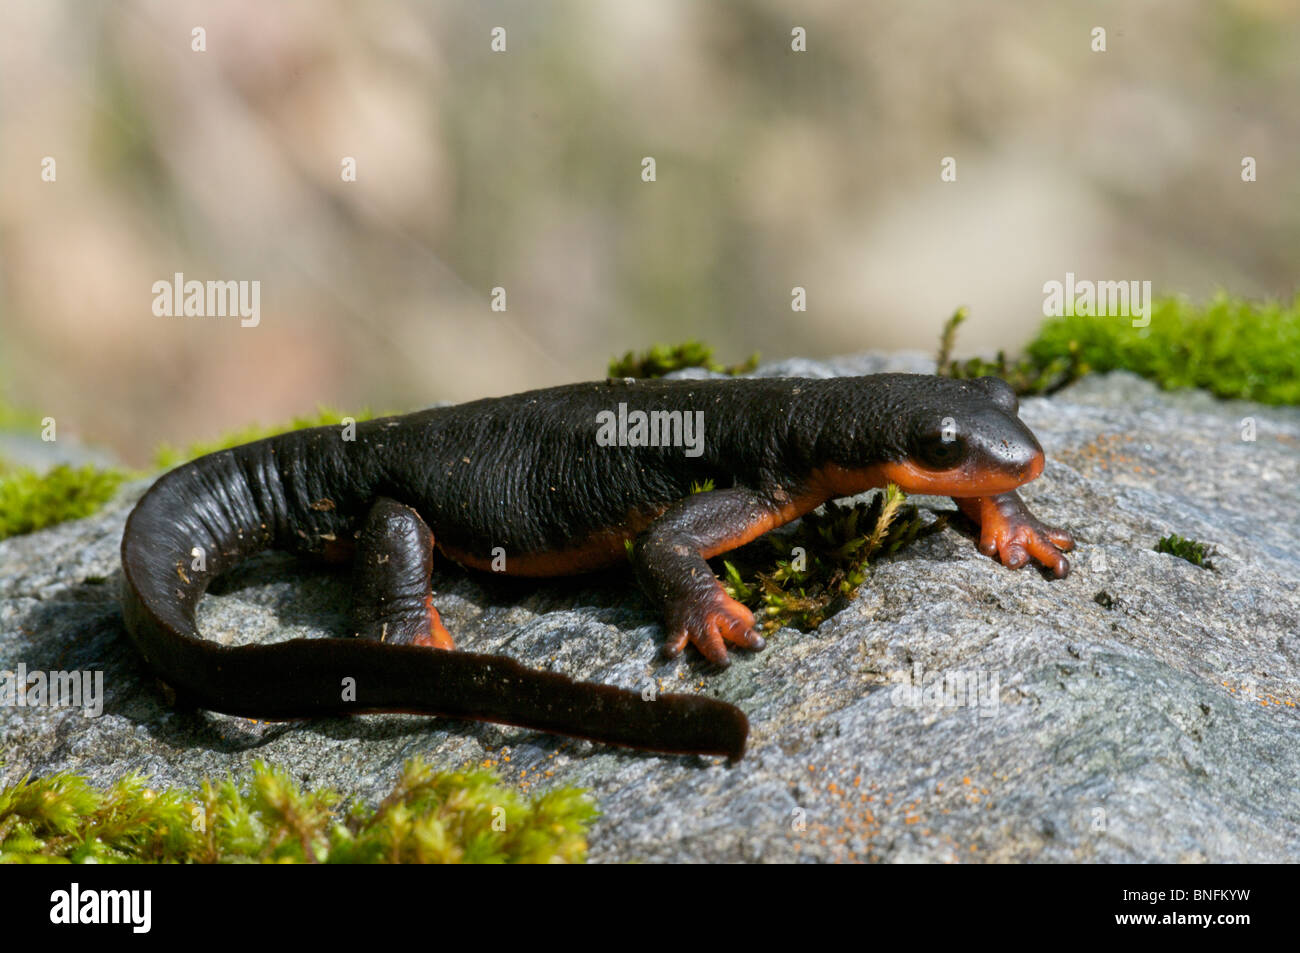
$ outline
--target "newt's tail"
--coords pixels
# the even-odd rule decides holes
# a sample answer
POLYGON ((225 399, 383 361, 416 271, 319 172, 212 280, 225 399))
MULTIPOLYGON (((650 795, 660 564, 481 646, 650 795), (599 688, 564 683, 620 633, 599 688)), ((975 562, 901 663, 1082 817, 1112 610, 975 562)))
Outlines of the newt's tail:
POLYGON ((373 712, 404 712, 484 720, 660 752, 723 755, 734 760, 742 757, 749 727, 743 712, 729 704, 696 695, 662 694, 648 700, 638 693, 527 668, 509 658, 353 639, 297 639, 271 644, 228 647, 201 638, 195 620, 196 605, 212 579, 254 553, 289 543, 288 535, 302 528, 287 517, 323 494, 318 480, 333 483, 331 498, 343 506, 372 492, 353 472, 346 481, 329 480, 330 465, 300 473, 294 461, 307 459, 299 452, 313 441, 311 430, 212 454, 163 475, 141 499, 127 521, 121 549, 124 578, 123 605, 127 631, 150 667, 187 702, 214 711, 269 720, 373 712))

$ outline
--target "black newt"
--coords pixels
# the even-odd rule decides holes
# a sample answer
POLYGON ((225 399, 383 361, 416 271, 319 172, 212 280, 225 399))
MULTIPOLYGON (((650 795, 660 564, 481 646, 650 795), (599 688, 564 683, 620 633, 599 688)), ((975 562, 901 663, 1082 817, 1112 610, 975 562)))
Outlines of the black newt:
POLYGON ((893 482, 908 492, 949 495, 980 528, 979 549, 1015 569, 1035 558, 1059 578, 1068 572, 1069 533, 1038 523, 1014 490, 1042 473, 1045 457, 1005 381, 888 374, 854 378, 613 381, 569 385, 364 422, 348 440, 342 427, 324 427, 292 432, 207 455, 161 476, 128 518, 122 544, 125 625, 149 666, 189 704, 230 714, 269 719, 396 711, 481 719, 657 751, 742 756, 749 726, 739 708, 700 695, 660 694, 656 698, 527 668, 508 658, 457 652, 433 605, 430 583, 433 548, 467 567, 540 577, 591 571, 626 560, 625 541, 632 540, 635 575, 666 621, 666 653, 678 654, 689 641, 713 663, 728 663, 727 645, 762 649, 751 612, 727 596, 705 562, 829 501, 893 482), (194 619, 197 603, 214 577, 268 547, 355 564, 354 637, 224 647, 201 638, 194 619), (692 493, 707 480, 716 488, 692 493))

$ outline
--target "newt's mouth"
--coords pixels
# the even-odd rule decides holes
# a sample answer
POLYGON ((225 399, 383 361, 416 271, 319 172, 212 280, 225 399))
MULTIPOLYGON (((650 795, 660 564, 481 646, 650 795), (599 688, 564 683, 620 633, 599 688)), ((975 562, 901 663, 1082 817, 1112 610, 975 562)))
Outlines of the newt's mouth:
POLYGON ((908 459, 879 463, 861 468, 850 468, 831 464, 816 471, 811 481, 825 497, 847 497, 892 483, 907 493, 961 498, 993 496, 1011 491, 1041 475, 1046 461, 1042 449, 1035 449, 1024 463, 969 461, 947 470, 927 469, 908 459))
POLYGON ((958 498, 991 496, 1010 491, 1038 477, 1044 471, 1045 459, 1041 450, 1037 450, 1024 465, 1013 467, 977 462, 968 462, 948 470, 931 470, 923 468, 909 460, 882 463, 877 466, 885 481, 894 483, 907 493, 948 496, 958 498))

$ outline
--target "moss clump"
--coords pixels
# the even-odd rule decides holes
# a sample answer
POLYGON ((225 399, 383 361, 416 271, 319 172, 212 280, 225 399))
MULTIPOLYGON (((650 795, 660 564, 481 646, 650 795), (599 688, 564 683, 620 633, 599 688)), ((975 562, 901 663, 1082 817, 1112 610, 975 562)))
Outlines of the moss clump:
POLYGON ((1149 327, 1133 327, 1131 317, 1064 316, 1045 321, 1022 359, 1010 362, 1001 351, 993 362, 977 358, 957 363, 950 356, 957 328, 966 318, 965 309, 959 309, 944 326, 936 373, 958 379, 990 375, 1005 378, 1020 395, 1050 393, 1088 373, 1124 369, 1152 380, 1167 389, 1199 387, 1223 398, 1238 398, 1270 404, 1300 404, 1300 377, 1295 370, 1300 364, 1300 295, 1290 304, 1251 301, 1221 293, 1205 304, 1194 304, 1182 298, 1167 297, 1154 300, 1149 327))
POLYGON ((368 408, 354 414, 346 414, 327 407, 319 406, 315 415, 294 417, 289 424, 268 427, 254 425, 228 432, 215 440, 191 444, 182 449, 163 442, 155 452, 154 463, 158 469, 167 469, 204 455, 286 432, 313 427, 339 425, 347 416, 358 422, 371 419, 375 416, 368 408))
POLYGON ((305 793, 282 771, 257 763, 245 784, 204 782, 198 791, 152 790, 141 776, 129 776, 102 791, 91 787, 84 778, 65 773, 34 780, 28 777, 0 791, 0 862, 158 862, 496 863, 583 862, 587 851, 586 831, 598 812, 583 792, 568 787, 525 798, 487 771, 435 772, 418 759, 407 763, 393 791, 374 810, 357 803, 342 809, 342 796, 331 789, 305 793))
MULTIPOLYGON (((91 515, 113 496, 121 484, 131 474, 118 469, 102 469, 89 465, 75 468, 65 464, 41 472, 0 459, 0 540, 91 515)), ((0 430, 20 432, 39 432, 42 426, 42 417, 0 401, 0 430)))
POLYGON ((731 561, 724 561, 724 585, 729 595, 753 609, 763 609, 763 628, 770 631, 787 624, 807 631, 847 604, 865 580, 869 564, 922 536, 937 531, 947 523, 943 516, 927 526, 916 507, 906 503, 904 493, 892 484, 870 501, 849 505, 832 503, 803 518, 795 532, 769 535, 737 552, 736 563, 763 563, 752 547, 767 545, 767 565, 775 552, 776 569, 740 569, 731 561))
POLYGON ((1155 547, 1156 552, 1172 555, 1185 560, 1199 567, 1210 569, 1215 569, 1209 558, 1215 552, 1211 546, 1181 537, 1174 533, 1159 540, 1155 547))
MULTIPOLYGON (((0 459, 0 539, 35 531, 64 522, 91 516, 114 495, 123 481, 137 475, 127 471, 86 466, 76 468, 61 464, 42 474, 25 467, 14 467, 0 459)), ((182 450, 163 443, 155 453, 155 466, 160 469, 167 469, 202 455, 296 429, 340 424, 346 414, 321 406, 315 415, 295 418, 288 424, 275 427, 252 426, 227 433, 213 442, 192 444, 182 450)), ((358 422, 374 417, 368 409, 351 416, 358 422)))
POLYGON ((1300 404, 1300 301, 1300 295, 1289 304, 1250 301, 1221 293, 1205 304, 1193 304, 1182 298, 1165 298, 1154 301, 1149 328, 1134 328, 1129 317, 1065 317, 1048 320, 1028 349, 1030 358, 1039 363, 1068 352, 1077 355, 1082 372, 1126 369, 1155 381, 1167 389, 1198 387, 1224 398, 1239 398, 1270 404, 1300 404))
POLYGON ((621 359, 611 360, 607 375, 612 378, 657 378, 679 369, 691 367, 702 367, 714 372, 736 375, 746 373, 757 367, 760 355, 756 352, 741 364, 726 366, 716 363, 713 359, 713 349, 697 340, 689 340, 674 346, 656 345, 638 355, 629 350, 621 359))
POLYGON ((36 531, 65 521, 83 518, 92 514, 114 495, 127 475, 124 471, 99 469, 93 466, 74 467, 59 465, 42 474, 25 467, 0 468, 0 539, 36 531))
POLYGON ((951 358, 957 328, 969 317, 965 307, 957 309, 945 324, 941 336, 941 345, 936 361, 938 375, 959 379, 995 376, 1006 380, 1019 395, 1047 394, 1054 392, 1083 374, 1076 348, 1067 346, 1063 352, 1046 357, 1042 360, 1027 358, 1012 361, 1007 358, 1004 351, 998 350, 995 361, 988 361, 978 357, 959 362, 951 358))

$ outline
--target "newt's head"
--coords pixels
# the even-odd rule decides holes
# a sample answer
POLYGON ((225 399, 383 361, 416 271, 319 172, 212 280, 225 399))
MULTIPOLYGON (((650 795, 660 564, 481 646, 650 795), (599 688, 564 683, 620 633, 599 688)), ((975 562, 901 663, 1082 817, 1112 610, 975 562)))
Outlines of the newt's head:
POLYGON ((1009 384, 997 377, 985 377, 966 382, 974 392, 943 394, 936 401, 916 407, 907 420, 906 456, 881 464, 882 475, 908 492, 959 497, 989 496, 1012 490, 1038 477, 1044 469, 1044 452, 1034 435, 1018 417, 1018 399, 1009 384))
POLYGON ((846 489, 894 483, 906 492, 957 497, 982 497, 1008 492, 1034 479, 1044 471, 1044 454, 1035 436, 1018 417, 1018 401, 1012 388, 1000 378, 988 377, 966 380, 908 375, 880 375, 879 390, 870 395, 873 405, 888 408, 885 417, 850 424, 853 434, 851 452, 855 460, 836 461, 839 475, 833 479, 846 489))

